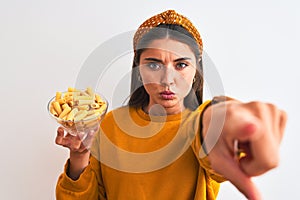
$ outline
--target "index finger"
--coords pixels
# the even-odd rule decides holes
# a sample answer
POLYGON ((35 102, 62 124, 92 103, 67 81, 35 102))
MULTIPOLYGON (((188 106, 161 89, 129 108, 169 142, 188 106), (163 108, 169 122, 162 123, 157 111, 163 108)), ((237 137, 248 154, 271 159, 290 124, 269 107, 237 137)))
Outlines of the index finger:
POLYGON ((61 143, 62 145, 62 141, 64 137, 64 129, 61 127, 60 126, 57 130, 57 135, 55 141, 55 143, 60 145, 61 143))

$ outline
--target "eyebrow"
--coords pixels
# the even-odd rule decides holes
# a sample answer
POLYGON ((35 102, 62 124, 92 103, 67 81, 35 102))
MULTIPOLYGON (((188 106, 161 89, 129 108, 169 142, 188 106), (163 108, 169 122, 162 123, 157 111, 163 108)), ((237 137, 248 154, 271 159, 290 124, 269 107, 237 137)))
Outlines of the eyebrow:
MULTIPOLYGON (((152 61, 163 63, 163 61, 159 59, 155 58, 147 57, 149 58, 146 58, 143 60, 152 61)), ((191 60, 191 58, 187 57, 184 57, 176 59, 173 61, 175 62, 187 60, 191 60)))

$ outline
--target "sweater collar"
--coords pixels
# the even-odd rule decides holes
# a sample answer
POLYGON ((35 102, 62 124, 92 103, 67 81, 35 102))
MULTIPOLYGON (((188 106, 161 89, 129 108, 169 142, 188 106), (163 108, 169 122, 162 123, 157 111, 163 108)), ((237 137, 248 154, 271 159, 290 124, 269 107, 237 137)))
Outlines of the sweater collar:
POLYGON ((137 115, 141 118, 148 121, 164 122, 169 121, 175 121, 180 120, 186 116, 187 114, 191 112, 189 109, 185 109, 183 112, 176 114, 161 116, 150 115, 143 111, 142 108, 137 108, 136 111, 137 115))

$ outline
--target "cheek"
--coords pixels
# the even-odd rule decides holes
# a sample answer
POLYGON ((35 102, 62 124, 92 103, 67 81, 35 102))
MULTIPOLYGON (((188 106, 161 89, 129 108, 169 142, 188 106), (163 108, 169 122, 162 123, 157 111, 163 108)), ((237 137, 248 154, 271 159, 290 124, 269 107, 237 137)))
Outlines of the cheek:
POLYGON ((141 75, 142 81, 143 79, 143 84, 158 84, 160 83, 160 79, 161 75, 160 76, 159 72, 155 72, 149 73, 141 71, 140 73, 141 75))
POLYGON ((193 76, 191 75, 187 76, 189 77, 185 77, 185 82, 188 83, 186 84, 191 86, 193 84, 194 74, 193 76))
POLYGON ((159 85, 154 83, 147 83, 149 84, 144 84, 144 87, 149 96, 153 97, 154 96, 156 95, 157 91, 159 91, 159 85))
POLYGON ((192 69, 191 69, 185 73, 181 75, 180 80, 181 78, 181 81, 185 83, 184 85, 188 87, 191 87, 193 83, 196 72, 196 70, 192 69))
POLYGON ((148 73, 147 71, 141 70, 140 69, 140 74, 143 84, 146 85, 153 83, 156 83, 157 81, 157 77, 152 74, 154 73, 148 73))
POLYGON ((160 80, 159 75, 156 73, 150 73, 146 71, 142 70, 140 70, 140 73, 143 84, 145 89, 147 93, 151 96, 158 90, 159 90, 160 80))
POLYGON ((178 88, 179 88, 183 96, 185 96, 189 93, 192 88, 192 87, 194 80, 195 74, 195 70, 191 70, 190 72, 185 74, 181 76, 179 82, 182 84, 178 84, 178 88))

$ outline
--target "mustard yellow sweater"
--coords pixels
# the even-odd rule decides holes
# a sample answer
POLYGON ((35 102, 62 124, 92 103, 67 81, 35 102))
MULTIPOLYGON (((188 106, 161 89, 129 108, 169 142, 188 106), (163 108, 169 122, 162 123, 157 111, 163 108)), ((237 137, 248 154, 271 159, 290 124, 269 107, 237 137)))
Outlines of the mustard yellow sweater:
POLYGON ((91 151, 90 162, 81 175, 78 180, 74 181, 65 174, 68 168, 69 160, 66 164, 64 173, 59 177, 56 189, 56 196, 58 200, 102 200, 106 199, 111 200, 165 200, 169 199, 176 200, 215 200, 219 190, 219 183, 225 180, 223 177, 214 173, 210 168, 207 157, 200 158, 199 153, 201 149, 201 143, 199 133, 199 121, 200 115, 205 105, 210 102, 205 102, 195 111, 186 110, 179 114, 164 117, 150 116, 139 109, 124 107, 120 108, 108 113, 101 124, 101 129, 95 139, 91 151))

